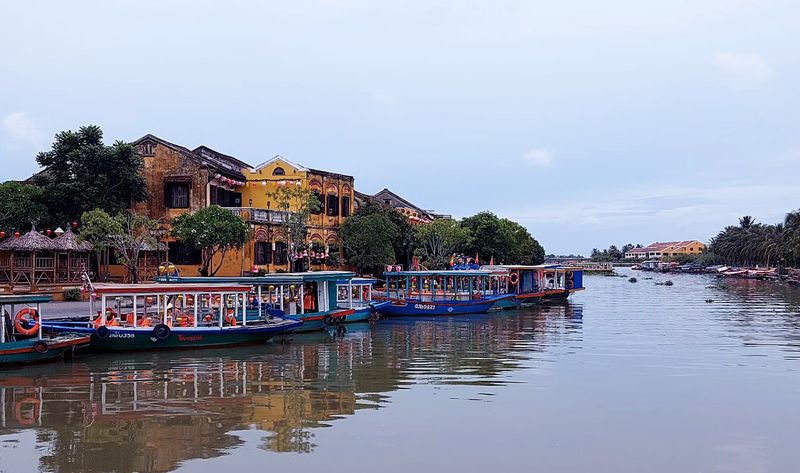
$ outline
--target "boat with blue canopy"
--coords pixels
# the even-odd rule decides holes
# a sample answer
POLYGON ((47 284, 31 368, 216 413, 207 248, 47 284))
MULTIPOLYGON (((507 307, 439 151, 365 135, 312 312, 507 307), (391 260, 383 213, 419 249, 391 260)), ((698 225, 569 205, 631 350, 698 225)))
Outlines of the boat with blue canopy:
POLYGON ((341 309, 354 309, 353 313, 346 316, 345 322, 364 322, 375 318, 379 315, 380 311, 389 305, 391 301, 373 301, 372 296, 373 286, 378 281, 374 278, 356 277, 348 279, 340 280, 337 283, 337 306, 341 309))
POLYGON ((579 267, 572 267, 557 265, 541 265, 542 270, 541 275, 540 286, 544 293, 543 300, 562 300, 577 292, 585 290, 583 283, 583 269, 579 267))
POLYGON ((57 336, 44 336, 41 317, 42 312, 41 304, 52 301, 52 297, 48 295, 0 295, 0 346, 0 365, 5 366, 51 360, 59 358, 77 348, 88 344, 90 340, 89 336, 70 333, 61 334, 57 336))
POLYGON ((213 347, 266 342, 277 334, 300 327, 303 322, 266 315, 258 319, 245 317, 250 286, 235 284, 190 284, 168 283, 164 284, 99 284, 91 286, 90 315, 74 320, 49 320, 42 323, 43 329, 51 333, 80 333, 91 337, 90 348, 102 350, 144 350, 213 347))
POLYGON ((491 271, 477 270, 443 270, 439 271, 388 271, 384 273, 386 283, 384 291, 375 291, 376 297, 391 303, 379 310, 383 316, 411 316, 456 315, 485 313, 496 304, 512 297, 511 294, 496 294, 490 290, 491 271))
POLYGON ((248 287, 247 302, 245 310, 246 316, 250 319, 258 320, 265 316, 280 317, 302 322, 302 326, 296 327, 293 332, 304 332, 321 330, 328 326, 354 321, 354 317, 359 318, 365 314, 369 318, 369 311, 365 308, 351 307, 341 302, 339 288, 355 277, 355 273, 344 271, 320 271, 318 272, 286 273, 272 273, 259 276, 241 277, 198 277, 162 276, 155 279, 160 283, 178 283, 187 285, 217 283, 244 285, 248 287), (362 309, 357 315, 357 309, 362 309))

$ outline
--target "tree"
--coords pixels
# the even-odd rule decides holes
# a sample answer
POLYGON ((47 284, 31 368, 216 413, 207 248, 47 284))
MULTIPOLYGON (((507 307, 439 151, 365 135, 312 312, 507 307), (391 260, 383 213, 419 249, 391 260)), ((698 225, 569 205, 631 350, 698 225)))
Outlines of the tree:
POLYGON ((511 235, 511 239, 513 243, 511 261, 520 264, 542 264, 544 260, 545 251, 538 241, 532 237, 527 229, 518 223, 505 218, 500 220, 501 225, 504 231, 511 235))
POLYGON ((142 251, 157 249, 159 244, 157 239, 152 235, 152 231, 157 227, 157 222, 146 217, 127 211, 123 211, 112 217, 100 208, 84 214, 86 221, 81 230, 81 240, 92 242, 94 248, 112 248, 116 250, 118 263, 124 265, 128 272, 129 281, 135 284, 139 282, 138 267, 139 257, 142 251))
POLYGON ((448 267, 451 256, 456 250, 462 247, 468 242, 470 235, 468 230, 460 225, 456 221, 447 219, 439 219, 428 224, 418 225, 415 229, 416 242, 419 246, 416 251, 417 255, 422 257, 425 266, 431 269, 444 269, 448 267))
POLYGON ((356 212, 347 220, 340 230, 340 235, 344 248, 347 262, 355 267, 361 273, 367 270, 379 270, 382 266, 395 263, 395 251, 393 247, 393 243, 397 237, 397 227, 387 216, 380 213, 374 213, 360 214, 356 212))
POLYGON ((242 248, 247 241, 250 229, 245 221, 240 217, 225 209, 216 205, 212 205, 190 214, 184 214, 175 218, 172 225, 171 234, 177 239, 203 252, 202 265, 200 271, 203 276, 214 276, 223 264, 226 253, 230 250, 242 248), (219 263, 213 267, 213 261, 216 254, 220 254, 219 263))
POLYGON ((367 201, 349 218, 373 215, 379 215, 389 222, 392 228, 391 232, 392 236, 391 244, 394 256, 393 262, 407 267, 416 248, 414 228, 406 216, 394 209, 381 203, 373 201, 367 201))
POLYGON ((505 218, 501 219, 491 212, 481 212, 473 216, 462 219, 461 226, 470 231, 470 238, 463 251, 469 255, 476 254, 486 260, 493 258, 498 262, 509 264, 541 264, 544 260, 545 251, 541 246, 530 234, 527 229, 518 223, 505 218))
POLYGON ((36 159, 45 169, 34 177, 35 184, 43 189, 43 199, 48 208, 53 223, 74 220, 84 212, 95 209, 102 209, 112 216, 128 208, 132 203, 144 201, 148 196, 146 184, 142 176, 143 161, 131 144, 118 141, 110 146, 103 145, 103 132, 98 126, 91 125, 80 128, 77 132, 65 131, 58 133, 50 151, 40 153, 36 159))
POLYGON ((100 279, 104 281, 108 279, 109 250, 112 244, 109 235, 119 231, 119 227, 113 218, 101 209, 95 209, 83 213, 80 218, 82 223, 78 237, 79 241, 85 241, 92 245, 95 252, 97 267, 100 279))
POLYGON ((287 247, 288 257, 293 266, 299 250, 306 249, 308 228, 308 221, 311 214, 321 209, 322 205, 318 197, 311 191, 298 186, 286 185, 281 185, 274 191, 266 194, 270 200, 276 202, 276 209, 285 212, 280 224, 287 239, 287 247))
POLYGON ((47 218, 47 209, 42 202, 42 190, 37 187, 13 181, 0 184, 0 229, 10 228, 8 229, 27 230, 47 218))
POLYGON ((634 244, 630 243, 623 245, 622 249, 620 250, 624 259, 624 255, 630 251, 635 248, 634 244))

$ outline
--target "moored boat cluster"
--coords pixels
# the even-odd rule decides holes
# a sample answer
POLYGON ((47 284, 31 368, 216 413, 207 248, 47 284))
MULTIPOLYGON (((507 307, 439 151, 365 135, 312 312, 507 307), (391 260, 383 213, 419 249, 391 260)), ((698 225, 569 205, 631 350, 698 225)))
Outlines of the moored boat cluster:
POLYGON ((296 273, 276 273, 253 277, 181 277, 176 274, 162 274, 151 284, 93 284, 87 281, 85 288, 90 295, 90 313, 72 318, 42 319, 42 304, 52 299, 43 295, 0 296, 0 312, 4 319, 0 333, 0 365, 11 365, 57 358, 78 348, 96 350, 152 350, 224 346, 264 342, 279 334, 315 331, 331 328, 342 331, 345 323, 373 321, 381 317, 404 317, 479 314, 490 310, 511 309, 552 299, 565 299, 583 288, 583 271, 579 268, 554 265, 491 265, 474 269, 431 271, 404 271, 397 267, 388 267, 383 280, 360 277, 348 271, 327 271, 296 273))

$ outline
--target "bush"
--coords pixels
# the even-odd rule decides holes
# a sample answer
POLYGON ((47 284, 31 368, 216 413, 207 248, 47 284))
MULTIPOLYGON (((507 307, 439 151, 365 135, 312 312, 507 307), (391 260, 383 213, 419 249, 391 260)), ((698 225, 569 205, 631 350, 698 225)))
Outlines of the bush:
POLYGON ((82 297, 81 290, 78 288, 64 288, 62 295, 63 301, 81 301, 82 297))

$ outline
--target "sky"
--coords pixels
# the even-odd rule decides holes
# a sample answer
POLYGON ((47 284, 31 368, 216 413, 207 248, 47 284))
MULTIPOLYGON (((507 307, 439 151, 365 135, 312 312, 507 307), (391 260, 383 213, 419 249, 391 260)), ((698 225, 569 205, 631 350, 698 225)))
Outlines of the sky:
POLYGON ((91 124, 101 125, 107 142, 135 140, 148 132, 190 148, 203 144, 255 165, 279 154, 306 166, 354 175, 359 192, 373 193, 387 187, 421 207, 461 217, 485 210, 522 222, 551 254, 581 253, 615 244, 709 238, 744 214, 772 224, 800 205, 800 3, 795 0, 604 0, 517 1, 427 0, 220 1, 52 2, 2 2, 0 19, 0 181, 25 178, 37 170, 35 154, 49 147, 56 132, 91 124))

